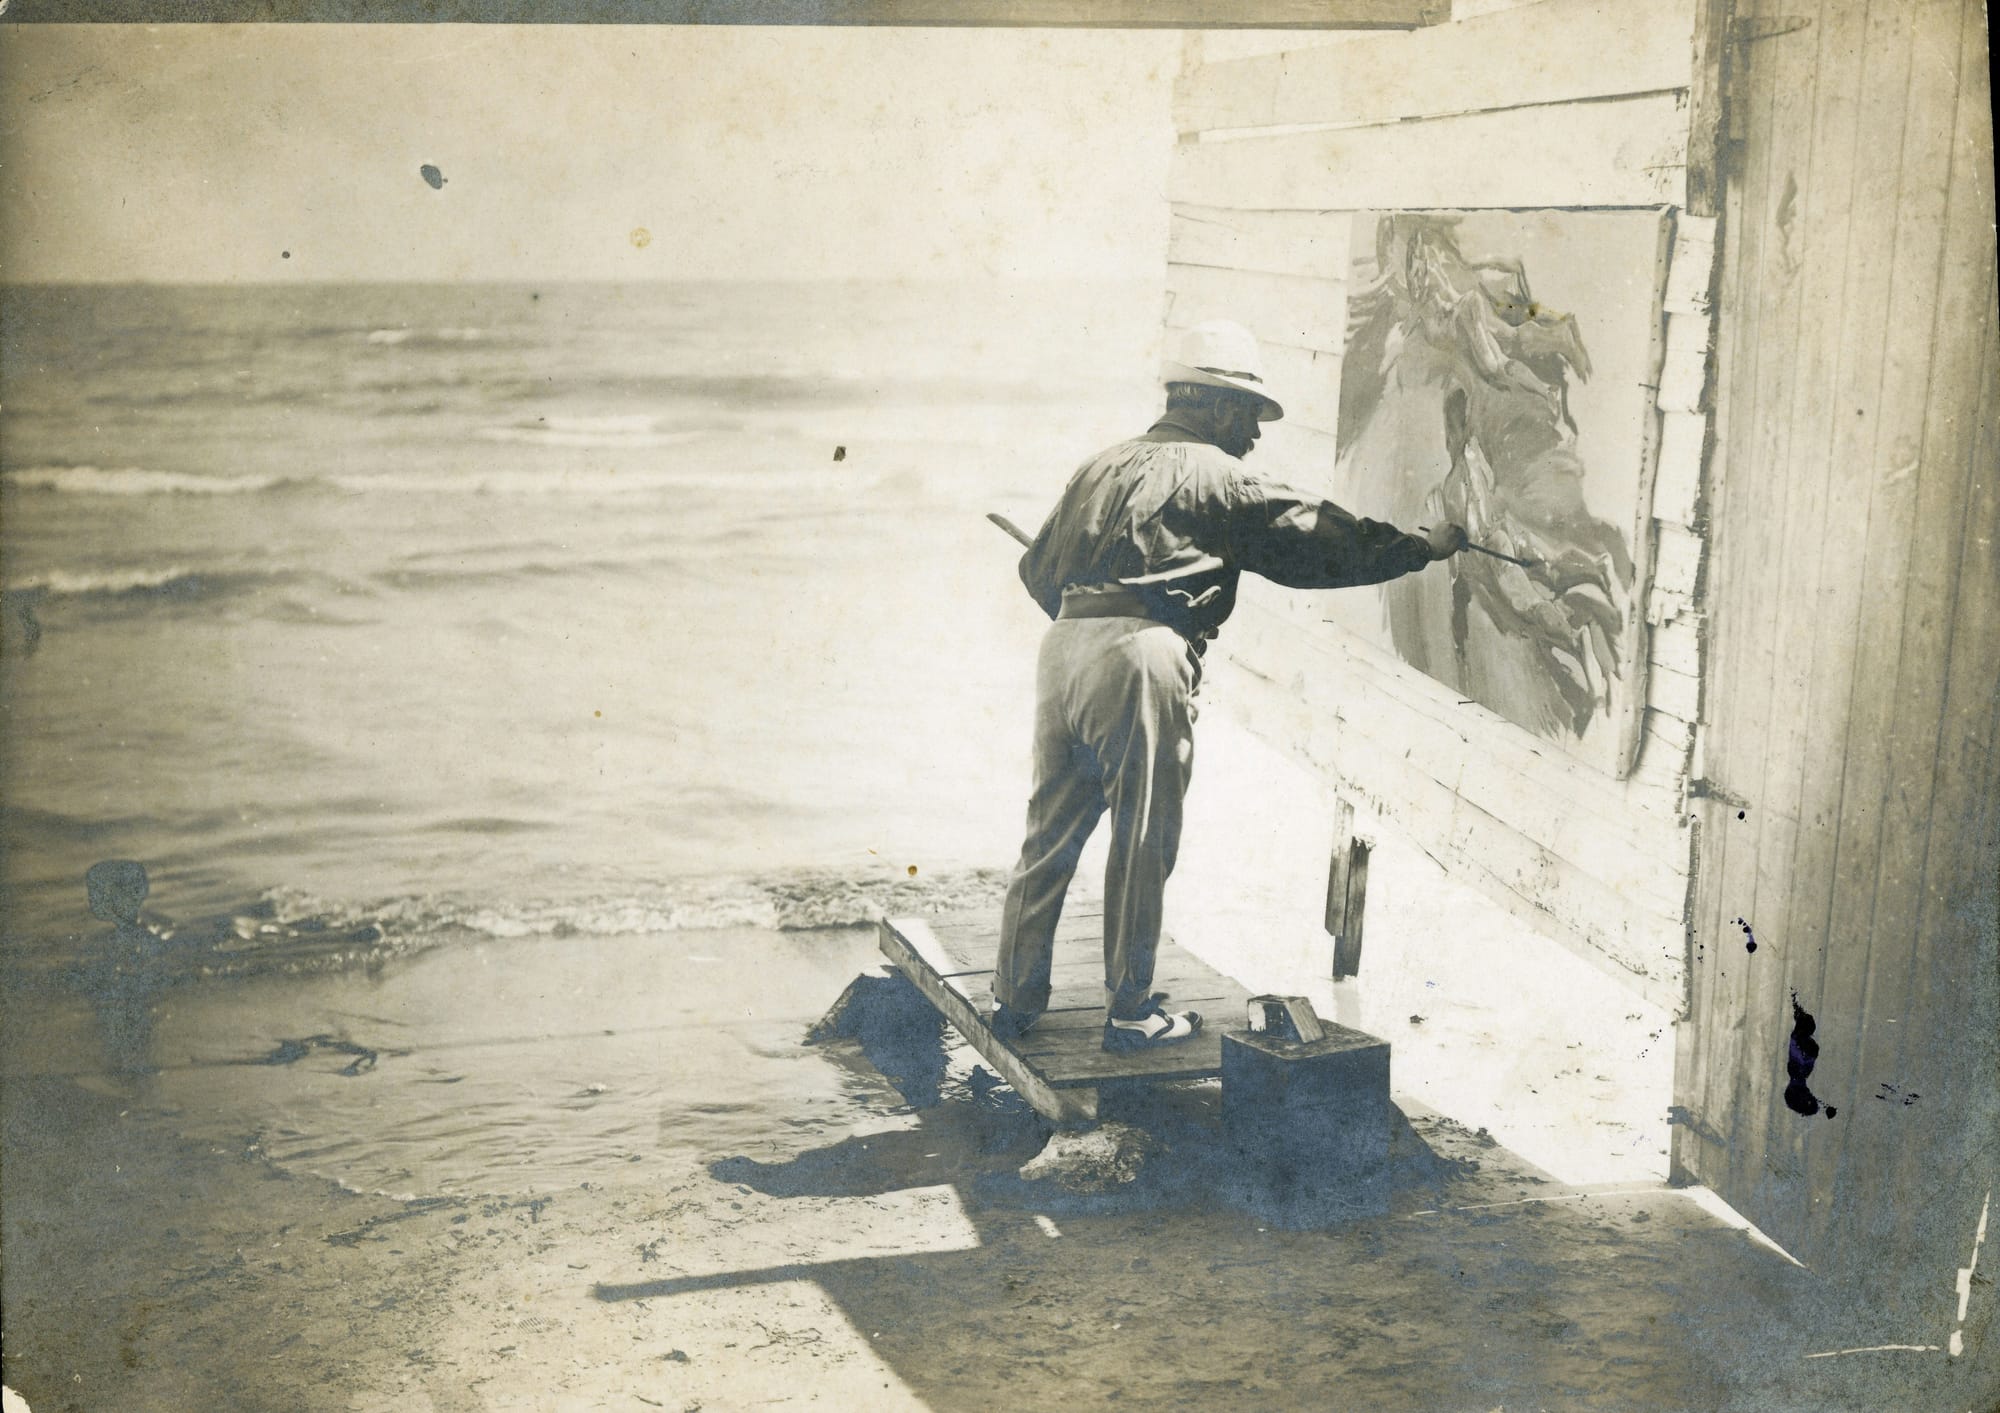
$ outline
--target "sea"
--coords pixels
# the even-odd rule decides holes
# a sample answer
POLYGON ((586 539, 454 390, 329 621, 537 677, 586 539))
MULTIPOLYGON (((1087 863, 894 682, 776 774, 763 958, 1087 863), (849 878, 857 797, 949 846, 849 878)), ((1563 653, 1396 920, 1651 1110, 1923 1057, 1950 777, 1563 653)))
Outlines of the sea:
POLYGON ((625 1170, 646 1176, 880 1118, 901 1103, 877 1075, 826 1065, 798 1043, 807 1026, 875 956, 867 924, 884 912, 997 907, 1025 811, 1034 648, 1044 621, 1015 576, 1019 551, 986 512, 1035 527, 1080 459, 1145 427, 1155 407, 1160 291, 1143 283, 722 283, 8 287, 0 292, 0 730, 0 949, 7 1088, 78 1082, 184 1136, 250 1135, 269 1160, 394 1196, 548 1189, 625 1170), (84 873, 108 858, 143 863, 150 887, 141 919, 162 944, 139 994, 105 967, 107 923, 90 915, 84 873))
POLYGON ((983 515, 1000 510, 1033 528, 1078 460, 1148 421, 1161 304, 1145 284, 711 283, 12 287, 0 298, 0 569, 5 588, 4 930, 9 961, 32 968, 63 956, 89 928, 82 872, 104 857, 140 860, 151 874, 150 919, 229 934, 233 970, 349 965, 357 936, 390 950, 446 939, 859 922, 892 902, 989 898, 1016 845, 1026 787, 1027 695, 1040 619, 1013 575, 1019 551, 983 515))

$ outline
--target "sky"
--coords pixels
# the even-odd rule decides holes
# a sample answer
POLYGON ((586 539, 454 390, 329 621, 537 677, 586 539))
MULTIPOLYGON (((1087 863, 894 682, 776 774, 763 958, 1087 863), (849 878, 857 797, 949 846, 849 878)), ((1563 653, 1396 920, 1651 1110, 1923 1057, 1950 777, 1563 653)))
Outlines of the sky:
POLYGON ((1175 32, 752 27, 190 25, 0 26, 0 278, 9 282, 733 278, 1106 278, 1155 276, 1165 257, 1165 166, 1174 140, 1168 105, 1181 42, 1175 32))

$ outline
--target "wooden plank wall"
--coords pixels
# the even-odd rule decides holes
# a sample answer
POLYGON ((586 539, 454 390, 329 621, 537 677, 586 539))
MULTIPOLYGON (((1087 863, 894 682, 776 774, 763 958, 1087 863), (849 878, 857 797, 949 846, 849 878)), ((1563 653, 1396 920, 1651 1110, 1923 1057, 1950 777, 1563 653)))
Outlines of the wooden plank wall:
POLYGON ((1707 691, 1692 1010, 1682 1030, 1676 1088, 1690 1121, 1675 1132, 1677 1170, 1709 1185, 1803 1261, 1883 1290, 1883 1326, 1901 1340, 1942 1344, 1952 1328, 1952 1269, 1967 1259, 1982 1198, 1996 1175, 1996 941, 2000 566, 1996 566, 1996 309, 1993 175, 1986 30, 1979 0, 1739 0, 1728 125, 1742 145, 1726 181, 1710 608, 1713 671, 1707 691), (1811 1091, 1831 1109, 1802 1116, 1784 1102, 1794 999, 1817 1020, 1811 1091))
MULTIPOLYGON (((1268 429, 1256 464, 1305 485, 1326 485, 1333 465, 1352 211, 1368 208, 1677 207, 1684 198, 1696 0, 1545 0, 1407 34, 1350 36, 1336 42, 1184 67, 1177 89, 1166 322, 1170 333, 1215 316, 1248 323, 1264 342, 1269 376, 1284 389, 1288 418, 1268 429), (1534 55, 1532 63, 1495 63, 1495 55, 1534 55)), ((1664 1006, 1683 1005, 1692 842, 1685 796, 1701 689, 1704 459, 1715 221, 1675 212, 1661 367, 1652 518, 1634 553, 1642 571, 1658 566, 1645 607, 1651 638, 1647 708, 1636 766, 1627 780, 1610 779, 1324 621, 1325 597, 1254 588, 1220 644, 1244 671, 1222 688, 1258 731, 1336 778, 1342 792, 1390 818, 1441 862, 1523 918, 1664 1006)))

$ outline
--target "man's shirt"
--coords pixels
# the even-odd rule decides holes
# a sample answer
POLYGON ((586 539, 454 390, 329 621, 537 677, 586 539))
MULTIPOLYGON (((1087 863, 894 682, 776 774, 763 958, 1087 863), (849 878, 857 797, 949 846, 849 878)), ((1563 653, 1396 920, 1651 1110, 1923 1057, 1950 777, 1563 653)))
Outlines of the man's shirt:
POLYGON ((1381 522, 1356 517, 1328 501, 1245 473, 1241 462, 1166 417, 1143 436, 1114 445, 1078 469, 1019 566, 1027 590, 1052 618, 1061 611, 1064 590, 1118 587, 1138 595, 1153 616, 1196 638, 1210 635, 1233 611, 1239 574, 1247 570, 1293 588, 1337 588, 1384 582, 1433 562, 1426 540, 1381 522))

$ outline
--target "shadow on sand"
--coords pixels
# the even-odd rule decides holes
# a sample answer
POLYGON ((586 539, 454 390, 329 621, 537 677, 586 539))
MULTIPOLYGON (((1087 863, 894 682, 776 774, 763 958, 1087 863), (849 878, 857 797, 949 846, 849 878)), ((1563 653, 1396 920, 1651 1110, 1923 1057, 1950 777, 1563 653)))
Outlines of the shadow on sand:
MULTIPOLYGON (((1163 1228, 1171 1214, 1224 1216, 1293 1231, 1322 1231, 1393 1210, 1437 1205, 1451 1184, 1477 1170, 1477 1160, 1438 1154, 1400 1111, 1392 1109, 1387 1165, 1381 1170, 1320 1184, 1272 1183, 1272 1165, 1232 1144, 1223 1127, 1220 1083, 1214 1080, 1105 1089, 1100 1097, 1102 1120, 1143 1131, 1150 1153, 1131 1180, 1088 1190, 1022 1177, 1019 1170, 1050 1138, 1051 1127, 994 1074, 966 1058, 971 1054, 929 1005, 886 994, 844 1027, 849 1035, 819 1034, 834 1062, 868 1066, 887 1078, 918 1116, 913 1128, 853 1136, 773 1163, 736 1155, 708 1165, 712 1178, 782 1198, 869 1197, 906 1189, 951 1185, 982 1237, 1039 1218, 1137 1217, 1163 1228)), ((758 1271, 597 1287, 599 1300, 639 1299, 731 1284, 797 1279, 809 1268, 789 1265, 758 1271)))
POLYGON ((802 1281, 824 1293, 917 1400, 934 1409, 1084 1407, 1137 1404, 1409 1409, 1514 1407, 1759 1409, 1958 1405, 1967 1374, 1935 1359, 1919 1368, 1805 1356, 1880 1340, 1879 1318, 1716 1221, 1682 1193, 1651 1187, 1582 1192, 1540 1173, 1488 1138, 1428 1112, 1395 1113, 1382 1192, 1364 1204, 1343 1190, 1272 1192, 1257 1154, 1238 1151, 1223 1135, 1219 1084, 1185 1084, 1105 1097, 1104 1116, 1143 1129, 1157 1147, 1133 1180, 1098 1192, 1076 1192, 1018 1175, 1049 1134, 1041 1119, 961 1048, 927 1009, 892 1005, 846 1038, 821 1036, 828 1059, 887 1075, 916 1115, 911 1128, 851 1137, 774 1163, 733 1156, 709 1165, 714 1179, 785 1199, 862 1198, 948 1183, 977 1234, 976 1246, 816 1261, 591 1287, 596 1301, 620 1302, 802 1281))

